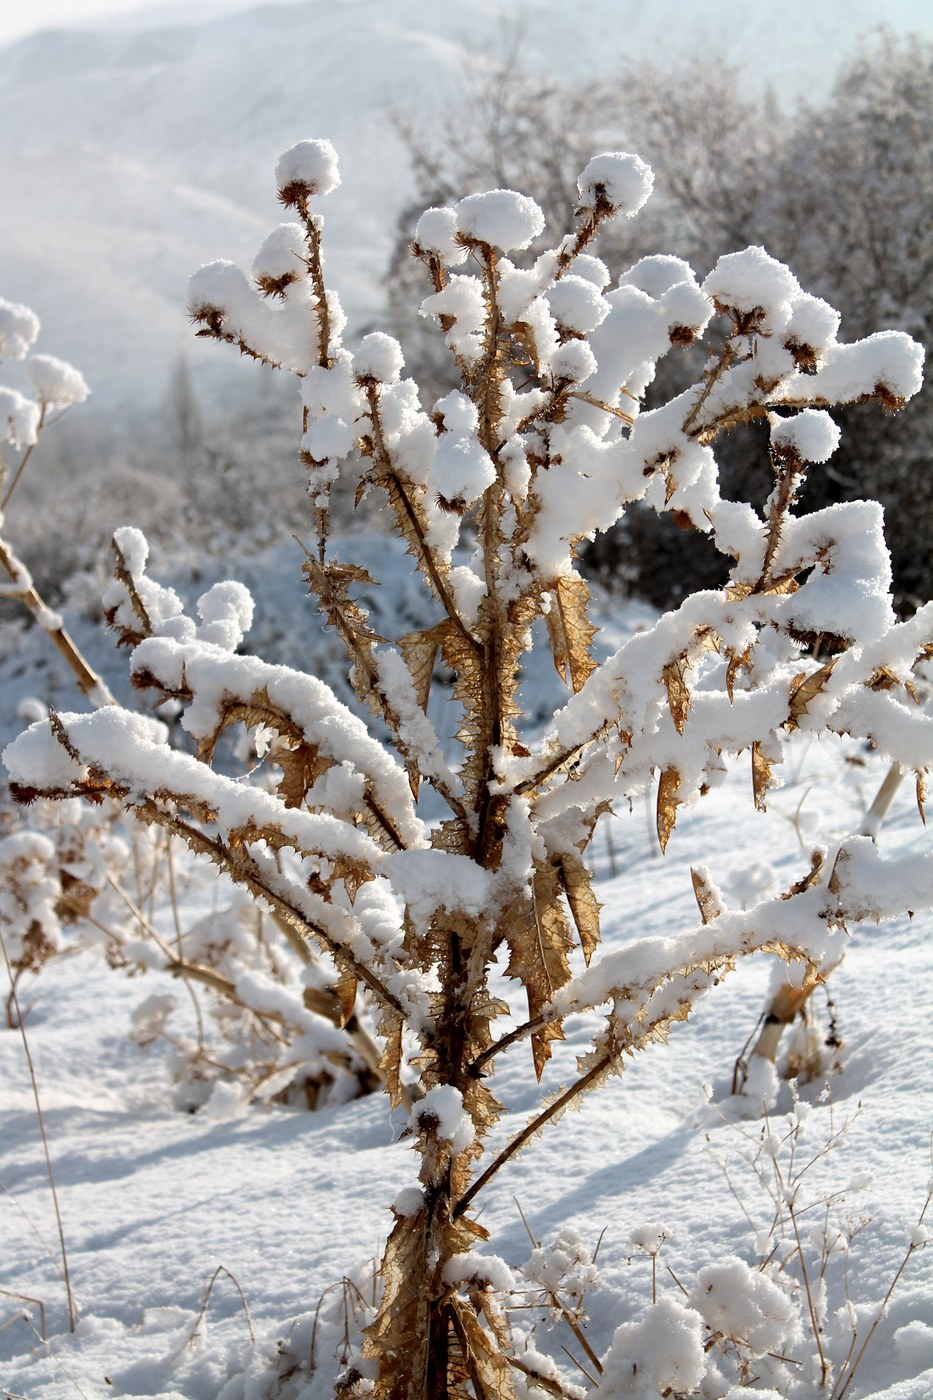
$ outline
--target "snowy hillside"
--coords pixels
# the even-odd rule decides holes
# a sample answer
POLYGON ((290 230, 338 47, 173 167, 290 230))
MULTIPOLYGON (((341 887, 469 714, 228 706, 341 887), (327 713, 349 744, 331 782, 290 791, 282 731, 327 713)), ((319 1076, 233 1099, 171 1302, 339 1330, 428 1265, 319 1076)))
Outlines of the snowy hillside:
MULTIPOLYGON (((409 190, 404 154, 386 116, 391 103, 429 116, 456 94, 462 75, 496 50, 502 17, 526 16, 528 54, 543 67, 578 77, 648 53, 654 61, 694 54, 698 61, 730 60, 744 66, 755 90, 768 83, 780 98, 825 90, 839 61, 880 17, 870 0, 830 0, 816 8, 796 0, 779 8, 729 1, 688 15, 679 0, 645 6, 632 0, 593 0, 570 7, 548 0, 527 4, 474 0, 447 6, 420 0, 324 0, 247 8, 232 1, 193 8, 186 24, 165 25, 175 10, 159 6, 105 28, 37 33, 0 50, 0 177, 4 215, 0 229, 0 295, 34 306, 44 323, 47 349, 81 364, 101 408, 130 399, 149 404, 164 395, 172 363, 183 350, 202 376, 227 378, 236 368, 200 354, 184 317, 186 280, 199 263, 218 256, 248 263, 277 210, 268 172, 278 154, 303 135, 327 135, 339 149, 344 183, 328 210, 331 274, 357 327, 377 314, 393 222, 409 190)), ((930 31, 929 11, 919 0, 885 6, 884 21, 900 30, 930 31)))

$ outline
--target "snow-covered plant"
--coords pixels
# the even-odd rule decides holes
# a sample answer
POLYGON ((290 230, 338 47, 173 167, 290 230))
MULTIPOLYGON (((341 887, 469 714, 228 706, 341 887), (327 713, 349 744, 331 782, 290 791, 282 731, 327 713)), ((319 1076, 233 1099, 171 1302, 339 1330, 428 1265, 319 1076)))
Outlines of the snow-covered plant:
MULTIPOLYGON (((65 802, 39 802, 29 810, 28 824, 10 819, 11 831, 0 839, 0 926, 15 987, 24 974, 37 975, 50 959, 65 952, 90 951, 103 955, 111 969, 140 979, 141 998, 130 1016, 130 1037, 142 1048, 168 1041, 175 1101, 190 1111, 209 1102, 212 1114, 239 1112, 247 1103, 282 1101, 313 1108, 344 1101, 380 1087, 379 1052, 354 1012, 345 1018, 310 946, 279 927, 249 896, 221 876, 202 882, 194 902, 210 901, 210 910, 184 923, 169 837, 151 840, 140 823, 130 821, 116 802, 91 803, 77 799, 65 802)), ((12 992, 7 1019, 12 1023, 12 992)))
MULTIPOLYGON (((408 1134, 420 1158, 418 1181, 395 1196, 378 1312, 340 1389, 397 1400, 467 1394, 510 1397, 519 1383, 496 1292, 510 1288, 510 1270, 478 1247, 487 1234, 474 1209, 489 1183, 536 1133, 625 1066, 626 1056, 659 1040, 743 957, 759 950, 804 963, 808 981, 838 959, 850 923, 933 905, 930 856, 882 860, 869 839, 846 841, 830 861, 821 847, 784 895, 733 911, 705 868, 693 871, 700 923, 666 938, 637 938, 600 956, 600 917, 585 856, 599 818, 612 802, 654 789, 660 845, 669 845, 680 812, 720 781, 733 754, 750 755, 750 801, 762 808, 778 778, 784 743, 795 731, 844 733, 867 740, 919 775, 933 762, 933 722, 914 706, 907 687, 913 664, 932 647, 933 607, 895 622, 879 507, 861 501, 801 516, 796 503, 810 464, 828 460, 839 438, 828 407, 861 399, 895 411, 920 387, 921 350, 904 334, 885 331, 851 345, 838 341, 839 316, 758 246, 722 257, 703 282, 676 257, 644 257, 611 288, 593 243, 610 219, 635 215, 651 194, 652 171, 634 154, 598 154, 579 175, 575 231, 523 271, 509 257, 542 234, 543 214, 528 196, 492 189, 422 215, 412 245, 432 285, 421 312, 437 324, 459 374, 459 388, 424 406, 396 341, 378 332, 345 349, 340 303, 324 282, 321 217, 311 206, 340 182, 330 144, 308 140, 284 154, 276 171, 280 199, 296 215, 263 243, 249 279, 230 263, 209 264, 192 278, 189 307, 200 332, 298 376, 304 409, 302 448, 318 536, 304 569, 325 616, 345 644, 357 697, 377 718, 373 730, 314 676, 236 653, 251 618, 249 595, 233 582, 209 590, 196 623, 145 572, 144 541, 132 531, 118 535, 121 563, 109 611, 130 648, 134 682, 177 704, 199 756, 170 749, 161 722, 113 707, 33 725, 4 754, 16 796, 115 798, 216 864, 334 962, 332 990, 347 1015, 361 993, 378 1014, 388 1095, 396 1105, 414 1080, 408 1134), (599 661, 575 550, 641 500, 708 536, 732 565, 725 587, 696 594, 599 661), (354 591, 373 582, 360 563, 341 560, 328 537, 328 495, 340 474, 355 480, 359 497, 378 489, 436 604, 433 622, 390 642, 375 634, 354 591), (529 1050, 540 1080, 568 1015, 603 1012, 578 1073, 493 1152, 486 1144, 503 1111, 494 1093, 497 1061, 529 1050), (770 426, 772 491, 762 510, 721 497, 714 448, 719 436, 756 420, 770 426), (539 737, 523 722, 519 686, 526 657, 548 645, 568 695, 539 737), (712 349, 699 380, 659 408, 641 409, 659 359, 708 335, 712 349), (425 707, 437 667, 459 709, 459 761, 449 761, 425 707), (251 782, 234 781, 209 763, 230 727, 247 726, 258 754, 251 782), (506 1000, 512 990, 525 994, 527 1014, 506 1000)), ((612 1347, 599 1395, 691 1393, 707 1367, 696 1310, 664 1301, 665 1318, 612 1347), (632 1347, 647 1358, 637 1392, 626 1389, 632 1347)))
POLYGON ((707 1352, 716 1350, 721 1374, 748 1385, 749 1375, 766 1376, 780 1394, 824 1394, 836 1400, 848 1393, 907 1264, 929 1239, 924 1223, 933 1199, 930 1188, 916 1224, 908 1229, 905 1250, 880 1303, 870 1309, 859 1297, 858 1242, 873 1220, 859 1199, 872 1185, 871 1174, 858 1171, 839 1179, 836 1153, 847 1145, 848 1134, 862 1107, 839 1121, 830 1102, 827 1125, 791 1084, 792 1108, 788 1114, 763 1120, 755 1129, 734 1124, 739 1144, 735 1153, 717 1160, 751 1228, 750 1237, 758 1256, 753 1266, 731 1257, 699 1271, 688 1301, 704 1318, 707 1352))

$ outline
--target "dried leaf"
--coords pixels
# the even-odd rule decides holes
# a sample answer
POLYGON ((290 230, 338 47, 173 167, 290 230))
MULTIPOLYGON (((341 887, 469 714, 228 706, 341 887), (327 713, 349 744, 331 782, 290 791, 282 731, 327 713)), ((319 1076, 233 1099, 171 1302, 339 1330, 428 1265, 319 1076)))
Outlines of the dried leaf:
POLYGON ((708 925, 723 912, 722 902, 718 892, 710 880, 706 871, 695 867, 691 867, 691 877, 693 888, 703 924, 708 925))
POLYGON ((751 663, 751 646, 747 646, 742 653, 727 652, 728 662, 726 676, 726 685, 730 703, 734 703, 734 691, 736 680, 741 669, 749 667, 751 663))
POLYGON ((402 1018, 393 1012, 385 1011, 381 1017, 380 1031, 384 1040, 384 1047, 379 1066, 379 1070, 383 1077, 392 1107, 398 1107, 402 1100, 401 1071, 402 1067, 403 1045, 402 1039, 403 1023, 402 1018))
MULTIPOLYGON (((530 1018, 536 1017, 570 976, 569 954, 572 948, 572 938, 560 898, 560 878, 557 868, 549 863, 535 864, 531 899, 524 897, 509 909, 503 923, 503 931, 510 949, 510 958, 506 974, 520 980, 526 989, 530 1018)), ((535 1071, 539 1080, 551 1052, 550 1041, 563 1038, 560 1022, 555 1022, 534 1033, 531 1038, 535 1071)))
POLYGON ((786 893, 782 894, 781 898, 787 900, 810 889, 818 882, 823 870, 825 862, 825 853, 819 849, 812 851, 810 869, 804 877, 794 883, 786 893))
POLYGON ((416 1218, 407 1217, 397 1220, 389 1236, 380 1270, 383 1286, 381 1303, 376 1318, 365 1330, 366 1350, 380 1357, 380 1374, 375 1393, 379 1400, 408 1400, 411 1395, 424 1395, 429 1365, 428 1345, 431 1298, 427 1287, 429 1235, 420 1212, 416 1218))
POLYGON ((555 665, 559 675, 575 692, 579 691, 596 665, 589 651, 596 630, 590 621, 587 612, 590 596, 585 580, 577 574, 559 577, 550 590, 551 606, 545 616, 555 665))
POLYGON ((283 744, 277 746, 270 754, 270 759, 282 771, 282 777, 276 789, 288 808, 300 807, 304 803, 306 796, 316 779, 332 765, 331 760, 321 757, 316 747, 305 743, 301 743, 293 748, 283 744))
POLYGON ((689 668, 689 662, 685 652, 663 667, 662 679, 666 687, 671 716, 678 733, 683 734, 690 703, 690 694, 686 681, 686 675, 689 668))
POLYGON ((927 795, 926 784, 926 775, 925 770, 917 770, 916 775, 916 798, 919 812, 923 825, 926 826, 925 803, 927 795))
POLYGON ((449 1301, 451 1319, 477 1400, 516 1400, 511 1371, 507 1358, 484 1329, 472 1307, 461 1297, 453 1295, 449 1301))
POLYGON ((807 713, 809 703, 823 690, 833 671, 837 658, 833 658, 823 666, 808 675, 804 674, 796 678, 791 688, 789 700, 789 715, 785 725, 791 730, 797 727, 801 716, 807 713))
POLYGON ((679 804, 680 774, 677 767, 673 766, 660 773, 657 797, 657 831, 662 853, 666 852, 666 848, 676 821, 676 811, 679 804))
POLYGON ((562 851, 556 861, 562 884, 579 937, 585 961, 587 966, 600 940, 600 904, 593 893, 591 873, 578 851, 574 850, 568 853, 562 851))
POLYGON ((768 758, 762 753, 760 744, 756 741, 752 745, 752 774, 754 801, 756 809, 763 812, 767 810, 766 798, 767 792, 771 784, 771 777, 774 760, 768 758))
POLYGON ((427 712, 436 657, 441 644, 441 635, 444 624, 427 629, 409 633, 399 639, 398 645, 411 675, 418 703, 423 711, 427 712))
POLYGON ((344 1028, 354 1013, 358 981, 355 975, 347 968, 342 968, 338 980, 334 989, 338 1000, 340 1018, 339 1025, 344 1028))

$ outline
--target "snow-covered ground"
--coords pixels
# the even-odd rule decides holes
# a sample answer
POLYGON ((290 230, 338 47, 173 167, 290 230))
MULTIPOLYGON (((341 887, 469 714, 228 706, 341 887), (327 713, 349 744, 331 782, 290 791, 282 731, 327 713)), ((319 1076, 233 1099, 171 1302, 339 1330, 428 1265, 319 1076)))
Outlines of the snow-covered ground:
MULTIPOLYGON (((56 959, 20 992, 59 1194, 71 1279, 82 1320, 70 1335, 56 1229, 23 1046, 16 1030, 0 1031, 0 1073, 4 1087, 0 1134, 0 1385, 5 1395, 41 1400, 145 1395, 198 1400, 272 1395, 326 1397, 354 1336, 356 1287, 367 1300, 395 1194, 415 1179, 417 1158, 400 1136, 405 1121, 379 1095, 315 1113, 255 1106, 230 1118, 211 1108, 193 1115, 173 1107, 169 1047, 141 1051, 129 1039, 131 1011, 157 984, 159 975, 128 979, 87 951, 56 959), (278 1393, 271 1376, 302 1365, 278 1393), (201 1298, 216 1273, 205 1315, 201 1298)), ((730 1098, 733 1064, 754 1025, 770 982, 766 958, 748 966, 708 995, 693 1018, 507 1164, 487 1191, 481 1220, 493 1235, 489 1248, 516 1267, 531 1253, 520 1212, 545 1244, 570 1227, 597 1256, 601 1287, 586 1294, 588 1341, 602 1355, 619 1323, 639 1315, 651 1298, 651 1263, 630 1241, 631 1233, 659 1223, 672 1232, 659 1257, 658 1292, 677 1299, 702 1267, 733 1253, 753 1264, 767 1251, 773 1205, 749 1158, 769 1177, 771 1159, 757 1152, 763 1132, 782 1140, 791 1122, 804 1119, 796 1169, 817 1158, 800 1182, 798 1204, 833 1197, 829 1228, 853 1232, 845 1286, 840 1258, 827 1271, 831 1318, 849 1293, 861 1344, 894 1276, 929 1189, 933 959, 928 916, 855 929, 845 964, 830 982, 842 1050, 826 1053, 827 1071, 798 1089, 803 1107, 796 1118, 786 1084, 766 1125, 730 1098)), ((734 904, 789 885, 805 871, 810 842, 852 832, 885 773, 879 757, 846 740, 822 744, 802 736, 766 815, 755 815, 746 766, 680 820, 663 859, 644 805, 604 823, 594 845, 605 940, 611 944, 696 923, 688 866, 703 861, 734 904)), ((911 1258, 847 1395, 922 1400, 933 1394, 933 1255, 920 1249, 911 1258)), ((495 1087, 510 1111, 492 1145, 527 1119, 540 1094, 527 1052, 503 1059, 495 1087)), ((298 570, 284 553, 252 570, 263 646, 263 617, 279 615, 298 570)), ((879 837, 885 851, 917 849, 925 839, 910 784, 905 784, 879 837)), ((566 1081, 587 1041, 587 1022, 577 1017, 545 1074, 545 1093, 566 1081)), ((183 924, 215 899, 211 878, 183 863, 179 872, 183 924)), ((389 610, 410 607, 409 562, 397 553, 384 560, 389 610)), ((3 666, 4 716, 27 688, 38 639, 22 642, 20 675, 3 666)), ((644 615, 605 602, 605 646, 615 645, 644 615)), ((534 1344, 569 1366, 560 1345, 580 1353, 569 1332, 541 1323, 534 1344)), ((851 1323, 847 1312, 827 1329, 832 1348, 851 1323)), ((553 686, 543 668, 528 685, 539 697, 553 686)), ((804 1215, 807 1231, 824 1227, 823 1206, 804 1215)), ((168 936, 172 915, 164 902, 154 919, 168 936)), ((801 1356, 813 1354, 813 1337, 802 1337, 801 1356)), ((789 1144, 777 1159, 787 1169, 789 1144)))

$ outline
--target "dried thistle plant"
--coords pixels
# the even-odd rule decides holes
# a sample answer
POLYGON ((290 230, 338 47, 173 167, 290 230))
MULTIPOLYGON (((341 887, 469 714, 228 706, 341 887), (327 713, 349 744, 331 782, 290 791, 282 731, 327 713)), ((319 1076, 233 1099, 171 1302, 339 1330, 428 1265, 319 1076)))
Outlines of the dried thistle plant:
POLYGON ((933 904, 930 859, 882 860, 869 840, 852 838, 829 863, 819 852, 791 889, 748 910, 729 910, 708 871, 693 871, 700 925, 671 938, 642 938, 600 955, 600 912, 585 857, 599 818, 613 801, 655 788, 660 846, 670 843, 679 814, 722 778, 725 757, 750 753, 752 802, 762 809, 791 733, 832 731, 867 739, 922 779, 933 757, 931 722, 910 700, 911 667, 931 651, 931 608, 895 622, 879 508, 863 501, 800 516, 796 506, 809 463, 826 461, 839 438, 827 407, 864 399, 893 412, 919 389, 921 352, 905 335, 887 331, 851 345, 836 340, 840 317, 759 247, 723 257, 702 284, 678 258, 642 258, 613 289, 592 247, 610 219, 635 215, 651 193, 652 173, 635 155, 598 155, 580 175, 576 231, 525 269, 508 257, 542 235, 543 215, 528 197, 495 189, 422 216, 412 245, 432 288, 420 309, 439 326, 460 377, 460 389, 425 408, 393 338, 375 332, 347 351, 339 301, 324 284, 320 217, 311 206, 340 182, 330 143, 306 141, 283 155, 276 174, 281 201, 299 215, 265 240, 248 279, 230 263, 210 264, 191 279, 190 311, 199 333, 298 376, 302 387, 302 443, 317 536, 304 570, 325 617, 345 644, 356 695, 388 729, 388 748, 316 677, 236 653, 252 615, 247 591, 229 582, 208 591, 196 622, 145 572, 145 542, 136 530, 117 532, 118 574, 106 607, 129 649, 134 683, 179 705, 198 756, 170 750, 161 723, 113 707, 36 724, 5 751, 15 796, 111 798, 185 842, 332 959, 342 1018, 364 997, 378 1016, 384 1079, 393 1105, 416 1076, 409 1130, 420 1157, 418 1186, 400 1195, 382 1263, 382 1302, 339 1389, 391 1399, 513 1395, 524 1364, 512 1353, 497 1294, 506 1283, 502 1262, 476 1248, 487 1236, 473 1209, 489 1182, 540 1129, 624 1067, 626 1056, 659 1040, 743 957, 759 950, 802 963, 808 984, 839 959, 848 924, 933 904), (710 537, 731 565, 725 587, 696 594, 599 663, 576 549, 640 499, 710 537), (328 536, 329 494, 338 474, 356 477, 357 498, 378 489, 437 606, 432 624, 389 642, 376 635, 354 590, 372 580, 359 564, 342 561, 328 536), (568 1014, 602 1008, 605 1017, 575 1077, 492 1154, 485 1143, 502 1112, 493 1090, 499 1057, 529 1052, 539 1080, 568 1014), (719 496, 716 439, 756 419, 769 422, 774 487, 762 513, 719 496), (568 696, 538 740, 524 727, 517 693, 525 657, 545 636, 568 696), (712 349, 700 380, 660 408, 641 407, 660 357, 707 336, 712 349), (425 705, 439 658, 460 713, 460 762, 449 763, 425 705), (220 736, 236 724, 256 735, 259 763, 248 785, 209 766, 220 736), (418 799, 429 788, 446 815, 428 826, 418 799), (519 984, 528 1016, 510 1020, 506 992, 519 984))

